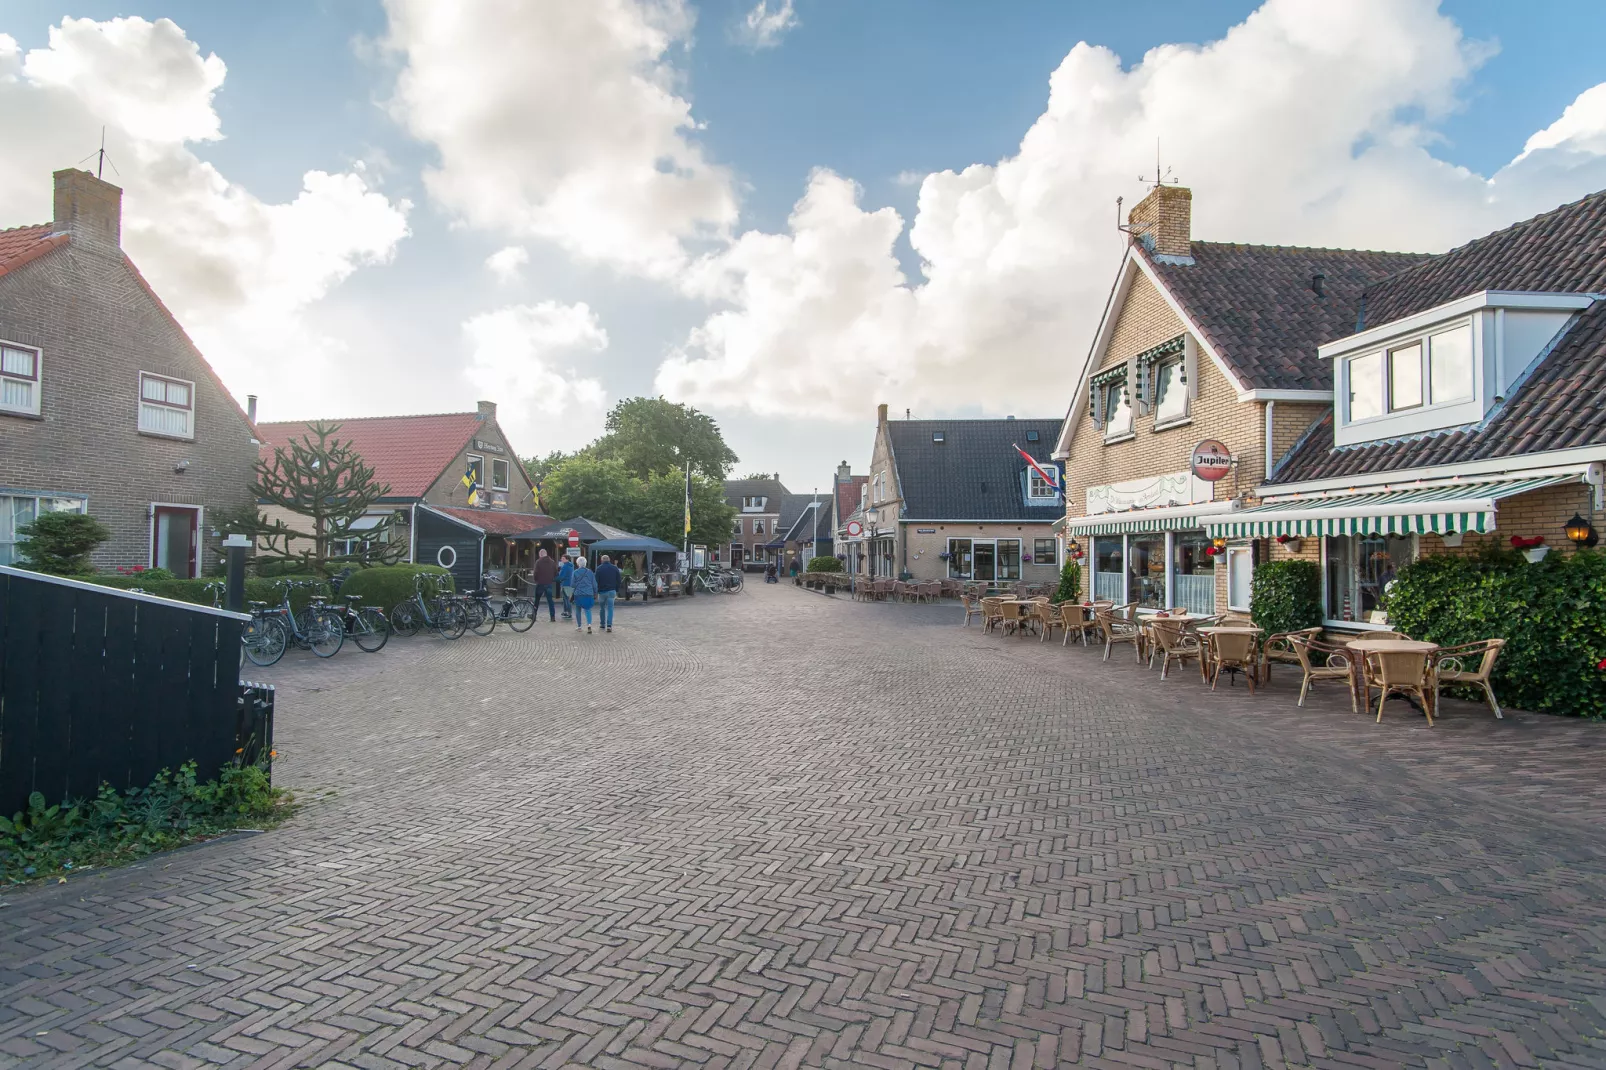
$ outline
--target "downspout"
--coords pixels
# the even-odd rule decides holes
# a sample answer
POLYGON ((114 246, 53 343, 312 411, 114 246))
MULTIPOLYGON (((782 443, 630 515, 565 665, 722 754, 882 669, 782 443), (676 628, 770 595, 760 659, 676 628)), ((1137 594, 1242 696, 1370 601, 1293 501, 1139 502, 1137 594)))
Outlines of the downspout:
POLYGON ((409 563, 417 565, 416 552, 416 503, 409 505, 409 528, 410 534, 409 563))
POLYGON ((1268 481, 1272 478, 1275 458, 1273 439, 1275 400, 1267 400, 1265 410, 1265 464, 1263 480, 1268 481))

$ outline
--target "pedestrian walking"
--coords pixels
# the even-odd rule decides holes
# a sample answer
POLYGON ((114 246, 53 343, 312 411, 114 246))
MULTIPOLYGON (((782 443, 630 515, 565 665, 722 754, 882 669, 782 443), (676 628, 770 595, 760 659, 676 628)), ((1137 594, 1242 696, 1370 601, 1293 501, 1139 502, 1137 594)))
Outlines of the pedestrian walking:
POLYGON ((623 576, 619 567, 613 564, 609 555, 603 555, 595 571, 600 608, 598 626, 608 633, 613 631, 613 619, 617 596, 621 588, 623 576))
POLYGON ((537 617, 542 597, 545 597, 549 613, 549 622, 556 622, 556 611, 554 601, 554 587, 557 581, 558 573, 557 563, 544 548, 538 551, 538 558, 532 570, 533 574, 535 613, 537 617))
POLYGON ((573 611, 573 584, 572 579, 575 568, 574 559, 566 557, 558 570, 558 580, 563 600, 563 619, 570 619, 573 611))
POLYGON ((581 627, 581 618, 583 613, 587 634, 592 633, 592 609, 598 593, 597 576, 587 565, 587 558, 581 557, 577 559, 571 575, 571 585, 574 618, 577 630, 581 627))

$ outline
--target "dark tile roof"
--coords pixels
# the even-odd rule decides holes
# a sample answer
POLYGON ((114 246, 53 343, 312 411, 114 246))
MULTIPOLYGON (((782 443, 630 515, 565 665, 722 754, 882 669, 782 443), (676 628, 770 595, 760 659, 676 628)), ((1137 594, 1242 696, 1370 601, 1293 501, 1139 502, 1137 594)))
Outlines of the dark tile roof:
POLYGON ((724 492, 727 504, 740 510, 743 497, 761 496, 767 498, 766 512, 777 512, 782 501, 789 493, 785 486, 776 479, 726 479, 724 483, 724 492))
POLYGON ((833 538, 830 515, 831 501, 829 495, 821 494, 817 498, 813 495, 792 495, 790 499, 798 499, 795 503, 789 500, 788 505, 795 513, 789 524, 784 512, 776 530, 784 533, 782 537, 788 542, 810 540, 817 541, 833 538), (808 508, 817 500, 818 509, 808 508))
POLYGON ((1365 295, 1364 327, 1375 327, 1484 290, 1590 293, 1606 293, 1606 190, 1480 238, 1367 287, 1365 295))
POLYGON ((788 533, 791 529, 803 516, 811 502, 819 501, 823 510, 828 512, 830 501, 829 493, 816 493, 797 494, 785 493, 778 506, 779 516, 774 530, 778 533, 788 533))
POLYGON ((1136 248, 1246 388, 1332 390, 1331 365, 1317 356, 1317 345, 1354 333, 1361 292, 1370 283, 1427 259, 1425 254, 1230 244, 1195 241, 1192 245, 1193 265, 1162 261, 1140 245, 1136 248), (1323 296, 1314 293, 1312 279, 1323 274, 1323 296))
POLYGON ((1274 482, 1280 484, 1482 460, 1511 458, 1533 453, 1606 444, 1606 392, 1599 387, 1606 379, 1606 301, 1598 301, 1583 313, 1556 349, 1539 364, 1508 400, 1477 426, 1335 449, 1331 413, 1299 443, 1277 471, 1274 482))
POLYGON ((1014 448, 1015 443, 1047 466, 1063 421, 1057 419, 895 420, 888 424, 898 481, 904 500, 904 520, 989 520, 1054 521, 1064 515, 1063 504, 1027 508, 1021 481, 1026 464, 1014 448), (1038 431, 1038 442, 1028 442, 1027 431, 1038 431), (934 443, 933 432, 943 432, 945 442, 934 443))

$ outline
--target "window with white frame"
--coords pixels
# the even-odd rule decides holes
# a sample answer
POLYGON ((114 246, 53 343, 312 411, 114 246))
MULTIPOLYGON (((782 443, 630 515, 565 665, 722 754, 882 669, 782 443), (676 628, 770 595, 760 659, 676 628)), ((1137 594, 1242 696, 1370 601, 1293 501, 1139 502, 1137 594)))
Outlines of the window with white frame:
POLYGON ((1352 423, 1427 407, 1456 404, 1472 400, 1474 393, 1474 349, 1471 323, 1461 323, 1347 359, 1348 400, 1347 421, 1352 423))
POLYGON ((194 383, 144 372, 139 372, 139 401, 138 428, 141 432, 171 437, 194 438, 194 383))
POLYGON ((754 520, 753 525, 753 534, 757 535, 761 535, 765 534, 765 528, 763 520, 754 520))
POLYGON ((733 525, 733 536, 741 536, 743 532, 742 527, 742 523, 738 518, 733 525))
POLYGON ((1054 538, 1037 538, 1033 540, 1032 562, 1037 565, 1047 565, 1054 566, 1058 564, 1058 541, 1054 538))
POLYGON ((1105 438, 1117 438, 1131 433, 1133 428, 1133 414, 1126 383, 1120 379, 1101 386, 1102 396, 1101 410, 1103 417, 1103 432, 1105 438))
POLYGON ((1351 536, 1331 536, 1323 538, 1324 610, 1326 619, 1333 623, 1384 623, 1389 592, 1397 571, 1414 558, 1415 544, 1412 536, 1372 534, 1351 536))
POLYGON ((491 461, 491 489, 498 491, 507 491, 509 487, 509 462, 505 459, 493 459, 491 461))
POLYGON ((39 350, 3 342, 0 346, 0 412, 39 416, 41 397, 41 358, 39 350))
POLYGON ((22 537, 18 535, 18 531, 45 512, 86 512, 87 498, 42 494, 21 494, 13 493, 0 495, 0 565, 13 565, 23 557, 16 546, 22 537))
POLYGON ((1156 428, 1187 419, 1189 414, 1185 368, 1184 362, 1181 358, 1157 364, 1152 371, 1154 387, 1154 413, 1156 428))
POLYGON ((1228 609, 1234 611, 1247 612, 1251 610, 1252 583, 1254 566, 1252 547, 1229 547, 1227 554, 1228 584, 1228 609))
MULTIPOLYGON (((1027 466, 1027 497, 1035 502, 1054 502, 1058 500, 1058 490, 1034 468, 1027 466)), ((1058 482, 1059 468, 1054 465, 1042 465, 1043 469, 1058 482)))

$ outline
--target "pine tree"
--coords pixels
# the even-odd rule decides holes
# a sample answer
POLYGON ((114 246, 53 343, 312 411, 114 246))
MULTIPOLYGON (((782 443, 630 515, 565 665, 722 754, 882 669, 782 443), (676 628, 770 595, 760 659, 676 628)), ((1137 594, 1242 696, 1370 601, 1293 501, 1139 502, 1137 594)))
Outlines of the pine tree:
POLYGON ((332 567, 388 563, 398 560, 403 546, 388 539, 397 519, 390 513, 376 526, 360 529, 355 525, 391 491, 390 485, 376 482, 373 471, 349 443, 334 437, 340 426, 313 422, 304 438, 292 438, 287 447, 275 447, 272 460, 258 459, 252 493, 260 504, 274 506, 306 519, 305 524, 293 525, 259 512, 244 525, 245 533, 257 539, 257 558, 297 563, 300 568, 328 576, 332 567))

